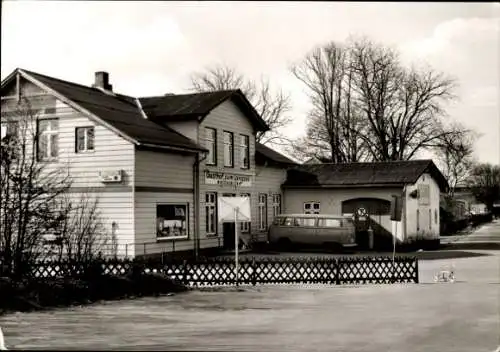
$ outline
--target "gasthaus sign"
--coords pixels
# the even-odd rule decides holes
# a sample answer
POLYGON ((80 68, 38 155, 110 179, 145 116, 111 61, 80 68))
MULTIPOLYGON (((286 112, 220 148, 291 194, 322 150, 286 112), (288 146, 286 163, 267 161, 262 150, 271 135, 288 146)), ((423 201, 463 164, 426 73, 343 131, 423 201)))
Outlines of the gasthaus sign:
POLYGON ((245 187, 251 187, 252 183, 251 176, 234 174, 221 172, 205 171, 205 184, 218 185, 222 186, 245 187))

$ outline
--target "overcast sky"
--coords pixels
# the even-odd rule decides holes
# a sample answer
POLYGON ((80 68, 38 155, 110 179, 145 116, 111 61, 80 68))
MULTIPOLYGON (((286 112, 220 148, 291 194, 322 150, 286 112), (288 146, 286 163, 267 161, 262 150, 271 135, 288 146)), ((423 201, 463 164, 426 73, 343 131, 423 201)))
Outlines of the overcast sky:
POLYGON ((482 134, 476 145, 476 157, 483 162, 500 163, 500 7, 498 3, 431 3, 247 2, 110 2, 2 1, 1 68, 2 79, 17 67, 88 85, 92 84, 94 71, 108 70, 115 92, 136 96, 161 95, 168 92, 181 93, 188 91, 190 74, 214 63, 226 63, 236 67, 248 77, 257 79, 262 75, 269 77, 272 84, 289 92, 292 96, 294 124, 284 132, 293 138, 303 133, 308 102, 301 85, 288 71, 290 64, 299 60, 313 47, 331 40, 343 41, 351 34, 369 35, 374 40, 398 48, 405 62, 422 61, 457 78, 460 84, 458 92, 460 99, 447 109, 449 116, 482 134))

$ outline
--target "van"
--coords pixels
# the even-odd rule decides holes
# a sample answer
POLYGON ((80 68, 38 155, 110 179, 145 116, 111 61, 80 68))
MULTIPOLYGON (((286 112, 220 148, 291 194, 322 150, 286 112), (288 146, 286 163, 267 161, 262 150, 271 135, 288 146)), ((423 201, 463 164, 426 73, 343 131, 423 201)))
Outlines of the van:
POLYGON ((268 236, 268 241, 271 246, 277 246, 281 248, 289 249, 292 245, 299 244, 305 246, 314 246, 337 251, 347 247, 352 247, 356 246, 355 227, 352 218, 346 216, 322 214, 283 214, 276 216, 269 229, 268 236))

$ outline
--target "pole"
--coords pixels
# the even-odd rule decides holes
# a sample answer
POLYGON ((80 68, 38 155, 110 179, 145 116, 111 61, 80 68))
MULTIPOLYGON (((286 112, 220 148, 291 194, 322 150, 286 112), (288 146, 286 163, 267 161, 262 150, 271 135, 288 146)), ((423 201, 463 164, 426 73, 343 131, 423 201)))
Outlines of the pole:
POLYGON ((395 221, 395 229, 393 239, 393 244, 392 263, 392 280, 394 280, 395 266, 395 256, 396 244, 397 236, 398 230, 397 232, 398 227, 398 223, 399 222, 395 221))
POLYGON ((239 284, 238 282, 239 276, 238 257, 238 247, 239 242, 238 231, 238 213, 239 209, 237 206, 234 210, 235 230, 235 270, 236 286, 240 285, 239 284))

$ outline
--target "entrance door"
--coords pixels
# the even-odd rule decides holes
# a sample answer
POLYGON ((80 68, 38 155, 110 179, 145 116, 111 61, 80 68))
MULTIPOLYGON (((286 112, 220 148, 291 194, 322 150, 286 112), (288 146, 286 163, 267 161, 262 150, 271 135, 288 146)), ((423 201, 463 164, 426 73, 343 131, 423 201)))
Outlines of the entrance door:
POLYGON ((390 214, 390 201, 376 198, 356 198, 342 202, 342 214, 352 214, 356 231, 356 241, 359 246, 364 248, 368 247, 369 242, 368 237, 368 230, 370 226, 374 232, 375 246, 377 247, 381 247, 388 243, 392 243, 392 233, 389 231, 391 224, 389 216, 390 214))
POLYGON ((235 223, 233 222, 224 222, 223 225, 223 248, 227 250, 230 250, 235 248, 235 223))

